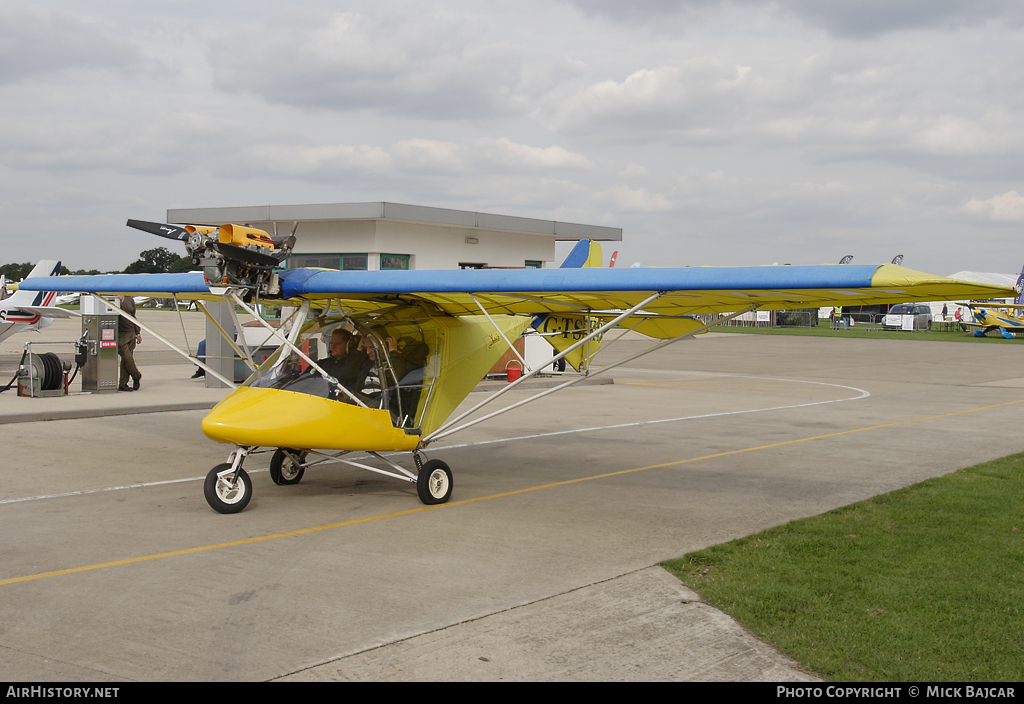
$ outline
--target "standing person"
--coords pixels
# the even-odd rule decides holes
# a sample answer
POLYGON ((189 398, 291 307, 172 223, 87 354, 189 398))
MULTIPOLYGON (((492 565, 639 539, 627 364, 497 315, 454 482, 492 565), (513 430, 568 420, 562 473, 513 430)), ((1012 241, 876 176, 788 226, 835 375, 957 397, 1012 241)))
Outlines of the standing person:
POLYGON ((948 310, 947 305, 945 302, 943 305, 942 311, 941 313, 943 322, 947 321, 948 320, 947 313, 948 315, 948 310))
MULTIPOLYGON (((120 370, 118 391, 131 391, 140 389, 141 374, 135 363, 133 356, 136 345, 141 343, 141 328, 124 316, 118 316, 118 351, 120 358, 120 370), (128 385, 129 376, 132 381, 132 386, 128 385)), ((133 316, 136 314, 136 306, 133 297, 125 295, 119 295, 121 310, 133 316)))

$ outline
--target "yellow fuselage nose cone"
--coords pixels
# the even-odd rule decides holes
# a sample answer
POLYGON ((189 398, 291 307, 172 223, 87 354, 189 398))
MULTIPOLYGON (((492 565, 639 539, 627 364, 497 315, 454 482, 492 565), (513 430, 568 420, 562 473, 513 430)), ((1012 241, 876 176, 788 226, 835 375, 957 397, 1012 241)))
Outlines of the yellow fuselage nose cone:
POLYGON ((202 428, 205 435, 215 441, 246 447, 274 447, 368 451, 390 451, 413 450, 419 445, 419 435, 409 435, 393 426, 390 414, 387 410, 365 408, 342 402, 286 390, 243 386, 227 397, 203 419, 202 428))

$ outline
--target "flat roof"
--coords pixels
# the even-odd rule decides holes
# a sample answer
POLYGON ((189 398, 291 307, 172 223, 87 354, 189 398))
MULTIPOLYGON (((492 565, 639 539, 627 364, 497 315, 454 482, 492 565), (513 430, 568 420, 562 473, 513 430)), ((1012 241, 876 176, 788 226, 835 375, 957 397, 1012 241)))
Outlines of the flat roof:
POLYGON ((600 241, 622 241, 622 229, 608 227, 432 207, 383 202, 248 206, 172 209, 167 209, 167 223, 217 225, 226 223, 340 221, 390 220, 485 229, 530 234, 555 236, 556 241, 571 241, 585 239, 600 241))

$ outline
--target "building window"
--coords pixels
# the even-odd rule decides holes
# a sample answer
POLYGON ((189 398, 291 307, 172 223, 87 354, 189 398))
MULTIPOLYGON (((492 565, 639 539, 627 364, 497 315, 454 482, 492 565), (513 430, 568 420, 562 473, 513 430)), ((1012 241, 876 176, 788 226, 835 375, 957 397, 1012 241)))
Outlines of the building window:
POLYGON ((347 271, 352 270, 368 270, 368 254, 341 254, 342 269, 347 271))
POLYGON ((542 262, 537 260, 525 260, 525 268, 542 268, 542 262))
POLYGON ((288 268, 292 269, 303 268, 315 268, 332 269, 336 270, 340 268, 340 257, 336 254, 318 254, 306 255, 292 255, 288 261, 288 268))
POLYGON ((303 254, 290 257, 287 265, 289 269, 304 268, 318 268, 338 270, 367 270, 368 254, 303 254))
POLYGON ((408 270, 410 255, 396 254, 384 254, 382 253, 380 257, 380 270, 408 270))

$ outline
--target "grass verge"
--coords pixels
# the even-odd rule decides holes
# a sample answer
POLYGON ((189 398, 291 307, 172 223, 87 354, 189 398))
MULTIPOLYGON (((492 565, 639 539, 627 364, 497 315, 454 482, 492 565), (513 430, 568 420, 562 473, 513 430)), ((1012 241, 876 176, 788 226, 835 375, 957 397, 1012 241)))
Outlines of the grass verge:
POLYGON ((1024 453, 970 468, 735 541, 695 552, 662 564, 711 603, 809 669, 832 681, 1020 681, 1024 674, 1024 453))
POLYGON ((949 331, 934 329, 930 331, 910 331, 873 329, 866 325, 853 327, 847 330, 832 330, 827 322, 813 327, 762 328, 723 325, 711 327, 710 331, 714 332, 823 337, 851 339, 876 339, 978 343, 985 344, 1024 344, 1024 339, 1003 339, 997 331, 990 332, 987 337, 976 337, 971 334, 960 331, 949 331))

